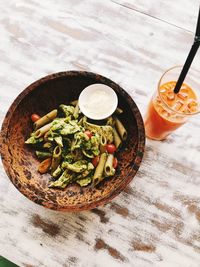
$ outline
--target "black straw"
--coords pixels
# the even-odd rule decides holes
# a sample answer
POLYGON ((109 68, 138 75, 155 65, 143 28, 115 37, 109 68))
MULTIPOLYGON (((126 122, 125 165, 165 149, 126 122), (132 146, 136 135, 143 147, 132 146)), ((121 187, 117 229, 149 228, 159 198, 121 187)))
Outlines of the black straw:
POLYGON ((175 87, 174 92, 175 93, 177 94, 179 92, 182 85, 189 70, 192 62, 200 45, 200 9, 199 7, 199 11, 197 23, 195 36, 193 45, 192 46, 189 53, 184 65, 177 82, 175 87))

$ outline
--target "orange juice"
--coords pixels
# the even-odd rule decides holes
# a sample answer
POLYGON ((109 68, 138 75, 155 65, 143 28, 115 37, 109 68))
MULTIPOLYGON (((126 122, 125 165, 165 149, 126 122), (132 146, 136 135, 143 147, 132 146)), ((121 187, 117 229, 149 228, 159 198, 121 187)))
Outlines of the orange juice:
POLYGON ((184 83, 183 84, 178 94, 175 94, 173 90, 174 90, 176 83, 175 81, 171 81, 165 83, 159 87, 159 92, 152 99, 149 104, 145 120, 145 128, 147 137, 157 140, 162 140, 166 138, 169 134, 178 128, 185 123, 189 115, 194 113, 198 111, 198 106, 197 97, 193 89, 188 85, 184 83))

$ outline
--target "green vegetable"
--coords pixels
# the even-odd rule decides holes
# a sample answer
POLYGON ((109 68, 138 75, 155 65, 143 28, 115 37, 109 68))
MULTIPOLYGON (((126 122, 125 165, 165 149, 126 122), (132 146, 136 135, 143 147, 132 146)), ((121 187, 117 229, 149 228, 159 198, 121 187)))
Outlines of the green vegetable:
POLYGON ((92 152, 94 156, 98 156, 100 154, 100 150, 99 149, 95 149, 93 146, 92 151, 92 152))
POLYGON ((83 125, 83 118, 82 118, 78 121, 78 125, 84 126, 83 125))
POLYGON ((76 150, 71 152, 73 156, 74 160, 74 162, 80 160, 84 159, 83 158, 83 155, 81 149, 76 149, 76 150))
POLYGON ((71 134, 73 134, 81 130, 80 129, 80 128, 78 124, 77 125, 77 121, 71 121, 67 124, 65 124, 65 126, 63 128, 60 132, 60 134, 65 136, 71 134))
POLYGON ((47 149, 52 148, 53 144, 50 142, 46 142, 45 144, 44 142, 43 148, 49 148, 47 149))
POLYGON ((70 115, 66 117, 65 120, 66 123, 70 122, 72 119, 72 115, 70 115))
POLYGON ((99 147, 100 137, 98 133, 97 133, 93 136, 90 139, 85 133, 81 132, 79 132, 74 135, 74 139, 72 144, 71 149, 73 151, 78 148, 80 148, 85 156, 89 158, 93 158, 94 156, 99 155, 100 152, 99 147))
POLYGON ((62 168, 70 170, 77 173, 80 173, 86 170, 87 168, 87 161, 85 160, 78 160, 80 161, 76 161, 75 163, 70 163, 66 162, 66 161, 62 163, 62 168))
POLYGON ((60 130, 65 127, 66 123, 65 122, 65 118, 57 118, 53 120, 52 124, 51 131, 56 131, 60 130))
POLYGON ((106 137, 108 143, 112 143, 113 141, 113 128, 109 125, 104 125, 102 126, 89 123, 87 121, 83 121, 83 125, 85 128, 86 129, 92 131, 93 133, 97 133, 101 136, 105 136, 105 139, 106 137))
POLYGON ((94 167, 92 163, 90 162, 89 161, 87 169, 90 170, 94 170, 94 167))
POLYGON ((87 157, 89 158, 93 158, 94 156, 95 155, 91 152, 93 151, 87 150, 82 150, 83 154, 87 157))
POLYGON ((62 138, 64 146, 68 148, 69 147, 71 147, 71 142, 73 142, 69 139, 71 138, 65 137, 63 136, 62 138))
POLYGON ((77 179, 79 179, 87 177, 94 169, 94 167, 92 163, 90 161, 87 166, 87 169, 81 173, 81 174, 77 176, 77 179))
POLYGON ((87 178, 80 179, 75 182, 77 183, 82 187, 86 186, 92 182, 92 178, 90 177, 85 177, 87 178))
POLYGON ((75 162, 84 158, 83 157, 81 150, 77 149, 77 150, 70 152, 66 153, 66 155, 63 151, 63 156, 62 154, 64 162, 67 161, 65 162, 71 163, 75 162))
POLYGON ((64 113, 65 117, 66 117, 73 114, 74 112, 74 107, 72 106, 61 104, 59 107, 62 112, 64 113))
POLYGON ((94 169, 94 168, 93 164, 89 162, 86 170, 81 173, 77 176, 76 175, 76 180, 82 179, 87 177, 92 174, 92 173, 94 169))
POLYGON ((74 139, 72 143, 71 148, 72 151, 78 148, 82 148, 85 147, 85 146, 87 142, 88 140, 89 142, 89 137, 85 134, 83 132, 79 132, 74 135, 74 139))
POLYGON ((100 137, 98 133, 95 133, 95 135, 91 137, 90 141, 91 143, 92 149, 91 147, 92 152, 94 155, 95 156, 99 155, 100 153, 99 147, 100 141, 100 137))
POLYGON ((59 136, 59 134, 55 132, 54 133, 51 129, 48 133, 48 137, 47 138, 49 142, 53 142, 55 137, 59 136))
POLYGON ((56 136, 54 139, 57 144, 61 147, 63 147, 62 137, 60 136, 56 136))
POLYGON ((36 137, 32 136, 26 140, 25 143, 28 144, 33 144, 33 145, 42 143, 44 139, 42 138, 44 137, 38 138, 34 138, 36 137))
POLYGON ((65 170, 61 176, 60 175, 59 179, 54 182, 51 182, 49 186, 51 188, 60 188, 62 189, 65 188, 72 180, 73 182, 74 176, 73 174, 68 172, 68 170, 65 170))
POLYGON ((60 165, 56 168, 56 169, 52 174, 53 177, 55 178, 59 176, 60 174, 61 176, 62 171, 63 171, 60 165))
POLYGON ((44 136, 42 136, 38 124, 37 126, 38 136, 34 131, 30 136, 25 143, 35 145, 37 157, 42 160, 47 160, 51 161, 48 170, 51 174, 57 180, 50 183, 49 187, 54 188, 65 188, 69 183, 76 182, 81 186, 86 186, 91 183, 95 186, 107 176, 114 175, 115 170, 112 165, 113 159, 108 157, 108 153, 105 153, 105 145, 115 142, 116 144, 116 133, 114 130, 114 123, 118 120, 113 117, 108 117, 106 125, 98 125, 87 122, 87 118, 80 111, 77 100, 69 105, 61 104, 59 108, 60 112, 57 118, 57 109, 50 113, 45 116, 44 117, 48 124, 46 124, 46 121, 42 121, 42 127, 44 136), (91 163, 92 159, 99 155, 100 161, 96 167, 91 163), (87 135, 87 131, 93 133, 87 135), (107 164, 104 169, 105 161, 107 164), (52 116, 49 118, 49 114, 52 116))
POLYGON ((63 163, 65 162, 72 163, 74 162, 74 155, 70 154, 66 154, 68 155, 63 155, 64 160, 63 163))

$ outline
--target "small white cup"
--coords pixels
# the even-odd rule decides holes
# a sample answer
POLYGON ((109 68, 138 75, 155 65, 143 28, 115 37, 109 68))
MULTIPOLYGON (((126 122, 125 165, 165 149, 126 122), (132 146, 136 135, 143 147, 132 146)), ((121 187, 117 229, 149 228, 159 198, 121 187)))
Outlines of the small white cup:
POLYGON ((102 84, 92 84, 84 89, 81 93, 79 97, 79 106, 82 113, 87 117, 94 120, 102 120, 112 115, 116 109, 118 104, 118 98, 114 90, 110 87, 106 85, 102 84))

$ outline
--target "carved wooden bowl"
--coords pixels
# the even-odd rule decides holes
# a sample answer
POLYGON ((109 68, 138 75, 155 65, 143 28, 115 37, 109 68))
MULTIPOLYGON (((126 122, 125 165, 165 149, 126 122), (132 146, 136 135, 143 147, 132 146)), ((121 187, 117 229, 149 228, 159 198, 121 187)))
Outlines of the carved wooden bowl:
POLYGON ((142 117, 135 103, 129 95, 118 85, 112 81, 100 75, 88 72, 76 71, 69 71, 49 75, 35 82, 26 88, 15 100, 9 109, 3 122, 1 134, 1 152, 3 164, 7 174, 12 182, 18 190, 28 198, 36 203, 48 208, 56 210, 73 211, 92 209, 109 201, 121 192, 134 177, 140 165, 143 155, 145 144, 145 135, 142 117), (48 188, 50 174, 41 175, 37 170, 38 165, 38 161, 32 148, 23 143, 32 131, 32 125, 30 117, 33 112, 42 115, 55 108, 62 103, 66 104, 73 100, 77 99, 80 93, 84 88, 93 83, 102 83, 107 85, 114 89, 118 96, 119 101, 119 105, 124 111, 122 116, 122 120, 128 132, 128 138, 122 149, 118 154, 118 170, 113 177, 106 179, 94 188, 90 186, 83 188, 75 184, 71 184, 63 190, 48 188))

